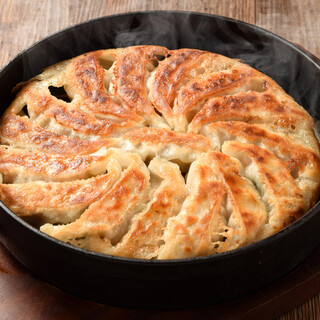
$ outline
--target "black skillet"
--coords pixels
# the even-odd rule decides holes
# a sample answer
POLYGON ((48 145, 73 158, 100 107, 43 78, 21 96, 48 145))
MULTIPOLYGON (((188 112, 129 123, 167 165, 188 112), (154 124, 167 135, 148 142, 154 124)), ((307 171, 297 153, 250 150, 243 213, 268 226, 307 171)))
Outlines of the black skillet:
MULTIPOLYGON (((211 256, 179 260, 149 261, 116 257, 99 254, 76 248, 47 236, 23 221, 0 202, 0 239, 12 254, 38 277, 68 292, 81 297, 110 305, 139 308, 186 308, 208 305, 240 297, 259 289, 287 274, 300 264, 319 246, 320 202, 299 220, 275 235, 259 242, 236 250, 211 256)), ((0 90, 1 112, 2 114, 14 97, 10 90, 18 83, 24 81, 39 73, 47 66, 92 50, 141 44, 163 45, 171 49, 180 48, 196 48, 214 52, 240 59, 273 78, 292 96, 309 111, 316 120, 320 115, 318 105, 320 101, 320 65, 314 58, 303 50, 276 35, 252 25, 220 16, 196 13, 167 11, 122 14, 105 17, 78 25, 53 35, 39 42, 20 54, 0 71, 0 90)))

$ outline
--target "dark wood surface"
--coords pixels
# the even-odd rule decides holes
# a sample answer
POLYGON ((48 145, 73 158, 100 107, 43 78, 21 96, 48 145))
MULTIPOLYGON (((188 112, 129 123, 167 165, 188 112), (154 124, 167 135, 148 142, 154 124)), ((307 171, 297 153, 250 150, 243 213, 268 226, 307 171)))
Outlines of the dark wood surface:
MULTIPOLYGON (((119 308, 103 305, 81 299, 64 292, 38 279, 16 261, 4 247, 0 244, 0 318, 20 320, 29 319, 37 320, 70 319, 119 319, 130 320, 134 319, 171 320, 218 319, 226 320, 273 319, 289 310, 295 305, 301 304, 320 292, 320 248, 300 266, 286 276, 274 283, 248 296, 232 301, 203 308, 198 308, 187 310, 168 311, 164 310, 139 310, 119 308)), ((304 312, 296 308, 293 314, 297 319, 319 319, 320 314, 314 299, 310 299, 308 304, 313 314, 304 312)), ((286 315, 278 319, 292 319, 286 315)))
MULTIPOLYGON (((0 319, 150 319, 265 319, 272 319, 276 317, 280 320, 291 319, 320 319, 320 249, 301 266, 291 274, 272 285, 256 293, 242 299, 224 304, 200 309, 172 312, 140 311, 104 306, 73 297, 39 280, 22 267, 4 248, 0 245, 0 319)), ((320 56, 320 1, 316 0, 182 0, 112 0, 108 1, 100 0, 27 0, 0 0, 0 68, 22 50, 46 36, 74 24, 94 18, 122 12, 152 10, 184 10, 211 13, 231 17, 260 26, 304 47, 316 56, 320 56)))

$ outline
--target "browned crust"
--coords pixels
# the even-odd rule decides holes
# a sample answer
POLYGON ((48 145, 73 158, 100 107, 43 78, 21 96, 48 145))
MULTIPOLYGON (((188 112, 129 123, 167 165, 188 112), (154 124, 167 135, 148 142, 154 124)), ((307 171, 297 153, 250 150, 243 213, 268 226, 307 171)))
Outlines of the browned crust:
POLYGON ((199 62, 199 58, 205 54, 205 52, 199 50, 191 49, 183 49, 179 50, 175 50, 170 52, 170 57, 161 63, 159 67, 156 72, 153 87, 151 91, 151 100, 159 111, 170 115, 172 102, 176 93, 177 89, 180 84, 182 80, 190 70, 194 68, 199 62))
POLYGON ((102 66, 99 62, 99 58, 103 52, 101 51, 83 55, 73 60, 69 67, 68 81, 73 87, 76 92, 82 96, 82 107, 94 114, 102 114, 112 116, 124 120, 129 119, 138 121, 142 119, 135 113, 122 107, 122 106, 114 102, 111 95, 106 90, 104 86, 104 70, 102 66))
POLYGON ((0 199, 19 216, 43 223, 41 230, 59 239, 90 250, 110 254, 148 259, 181 258, 212 254, 237 248, 275 233, 299 218, 313 206, 319 194, 320 175, 319 144, 313 132, 314 122, 310 115, 289 96, 270 78, 238 60, 195 49, 170 50, 163 47, 150 45, 90 52, 48 68, 41 74, 25 83, 0 121, 0 199), (52 87, 64 89, 69 99, 63 100, 52 92, 52 87))
POLYGON ((123 55, 115 62, 115 66, 113 71, 114 77, 112 81, 114 89, 114 93, 120 98, 129 110, 133 110, 134 112, 147 118, 148 123, 152 123, 154 118, 158 118, 158 116, 155 112, 153 107, 149 100, 145 83, 146 83, 146 75, 147 73, 146 64, 156 60, 156 55, 168 56, 169 51, 167 48, 154 46, 136 46, 124 50, 123 55))
POLYGON ((30 123, 26 118, 18 116, 14 114, 9 114, 3 118, 0 127, 0 142, 4 144, 8 144, 29 150, 32 150, 44 152, 52 154, 88 154, 94 152, 103 147, 110 145, 110 140, 105 140, 93 141, 76 139, 66 136, 61 136, 30 123))
POLYGON ((210 149, 210 140, 204 136, 198 135, 191 133, 186 133, 176 132, 164 129, 155 129, 150 127, 148 128, 141 128, 132 130, 123 136, 123 139, 130 141, 135 144, 142 143, 152 144, 157 145, 163 144, 168 145, 173 144, 182 147, 192 148, 196 150, 200 150, 205 151, 210 149))
POLYGON ((201 127, 212 122, 223 121, 238 121, 262 123, 269 123, 281 126, 289 129, 293 126, 296 127, 307 124, 310 129, 313 125, 313 121, 306 111, 298 107, 293 101, 277 99, 278 98, 268 92, 262 92, 250 91, 248 92, 242 92, 229 96, 230 95, 211 98, 196 115, 190 124, 189 129, 191 131, 198 132, 201 127))

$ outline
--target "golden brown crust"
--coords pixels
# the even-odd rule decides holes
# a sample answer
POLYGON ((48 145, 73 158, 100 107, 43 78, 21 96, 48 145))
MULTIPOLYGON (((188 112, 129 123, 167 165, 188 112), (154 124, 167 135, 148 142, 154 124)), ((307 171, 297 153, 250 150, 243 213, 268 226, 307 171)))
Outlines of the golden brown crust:
POLYGON ((137 121, 143 121, 137 114, 126 109, 114 101, 110 93, 105 88, 105 71, 98 59, 103 55, 103 51, 98 51, 92 53, 86 54, 75 59, 73 61, 69 66, 68 73, 68 81, 67 86, 72 88, 72 95, 74 100, 76 93, 81 97, 78 104, 80 108, 88 110, 93 114, 108 117, 115 118, 123 121, 129 119, 137 121))
POLYGON ((95 152, 101 148, 112 144, 112 140, 107 139, 105 140, 92 141, 79 139, 66 136, 59 135, 51 131, 42 128, 29 122, 25 117, 21 117, 14 114, 9 114, 3 118, 0 124, 0 142, 4 144, 9 144, 27 150, 44 152, 52 154, 72 154, 70 155, 79 154, 87 154, 95 152))
MULTIPOLYGON (((133 128, 139 127, 143 124, 139 118, 128 115, 121 110, 121 114, 123 118, 118 121, 111 119, 98 119, 90 109, 85 110, 82 104, 82 109, 75 105, 71 105, 53 96, 48 92, 44 91, 41 95, 33 90, 29 90, 25 92, 26 97, 26 104, 28 104, 28 112, 34 124, 38 124, 54 122, 59 127, 64 127, 73 132, 73 136, 77 137, 90 139, 105 138, 112 136, 119 135, 119 133, 125 132, 133 128), (135 121, 135 120, 140 121, 140 123, 135 121)), ((52 125, 51 130, 56 131, 59 135, 59 128, 55 129, 52 125)))
POLYGON ((214 252, 214 244, 212 240, 216 231, 213 227, 216 225, 215 220, 219 219, 222 206, 224 190, 223 186, 216 178, 213 172, 209 166, 200 164, 198 167, 195 161, 189 171, 188 184, 189 182, 190 193, 184 202, 180 212, 169 220, 164 235, 164 245, 160 247, 158 259, 175 259, 195 256, 195 252, 199 255, 207 255, 214 252))
POLYGON ((161 55, 165 57, 168 55, 169 50, 163 47, 151 46, 138 46, 125 49, 120 58, 116 60, 113 72, 112 86, 115 95, 121 99, 129 110, 134 110, 134 112, 145 117, 147 120, 147 124, 150 124, 161 127, 165 126, 163 119, 157 115, 151 103, 148 98, 146 85, 147 65, 156 60, 156 55, 161 55))
POLYGON ((197 155, 207 151, 211 146, 210 140, 204 136, 188 133, 175 132, 165 129, 156 129, 149 127, 132 130, 121 137, 118 141, 118 145, 122 147, 122 150, 139 153, 143 160, 152 158, 156 156, 160 156, 163 158, 170 160, 179 160, 184 163, 190 163, 195 160, 197 155))
POLYGON ((280 160, 270 152, 258 146, 236 141, 231 141, 224 144, 222 148, 223 152, 228 155, 238 159, 242 162, 245 168, 243 175, 255 184, 262 198, 266 203, 269 211, 268 223, 265 224, 263 237, 271 235, 301 217, 301 214, 304 212, 306 205, 302 192, 296 183, 284 161, 280 160))
POLYGON ((20 216, 25 218, 31 216, 33 220, 37 219, 41 222, 60 223, 67 223, 73 221, 92 203, 100 199, 120 176, 120 168, 113 164, 109 165, 110 173, 85 180, 78 180, 70 182, 53 183, 47 182, 34 182, 19 184, 0 184, 0 199, 9 207, 20 216))
POLYGON ((148 200, 150 186, 149 179, 149 173, 143 162, 136 156, 132 156, 132 161, 128 168, 123 172, 118 181, 114 184, 112 188, 96 201, 92 203, 86 211, 76 220, 67 225, 53 226, 47 223, 39 229, 60 239, 76 245, 79 240, 83 247, 90 250, 107 253, 112 247, 112 245, 118 243, 126 232, 130 221, 133 216, 143 208, 143 204, 148 200))
POLYGON ((296 138, 294 134, 289 135, 281 132, 274 132, 272 127, 259 124, 250 124, 242 122, 232 121, 227 122, 218 122, 210 124, 205 130, 206 135, 214 139, 211 144, 218 144, 220 148, 226 140, 238 140, 252 144, 256 144, 275 154, 279 158, 284 160, 288 168, 295 177, 297 184, 305 184, 305 180, 309 180, 309 186, 305 185, 302 189, 307 193, 305 195, 307 202, 314 203, 314 196, 318 191, 320 163, 318 153, 318 148, 312 148, 303 141, 296 138))
POLYGON ((204 125, 219 121, 242 121, 252 123, 268 123, 285 127, 289 131, 293 125, 295 127, 307 126, 308 128, 312 128, 313 122, 305 110, 298 107, 294 101, 277 99, 277 97, 267 92, 262 92, 251 91, 247 92, 242 92, 231 95, 222 96, 211 98, 195 116, 192 120, 189 126, 188 131, 198 132, 204 125))
POLYGON ((109 253, 117 255, 135 258, 156 258, 162 242, 163 233, 166 227, 169 218, 176 215, 181 208, 181 205, 187 194, 187 190, 178 166, 162 159, 153 159, 148 167, 152 174, 157 175, 162 181, 150 200, 145 210, 135 216, 129 230, 123 238, 109 253))
POLYGON ((205 52, 199 50, 185 49, 180 50, 171 51, 169 58, 163 61, 157 69, 155 74, 150 96, 151 100, 159 111, 165 114, 170 115, 171 111, 171 105, 175 97, 176 92, 184 77, 188 77, 188 73, 197 65, 199 58, 205 54, 205 52))
POLYGON ((112 157, 112 152, 102 149, 97 154, 83 155, 67 155, 51 154, 39 152, 32 152, 7 146, 0 146, 0 172, 3 174, 3 183, 23 183, 31 181, 55 181, 59 182, 90 178, 90 177, 105 173, 107 165, 112 157))
POLYGON ((0 200, 18 215, 51 236, 79 247, 107 254, 144 259, 175 259, 208 255, 238 248, 271 235, 297 220, 315 204, 319 194, 320 175, 319 144, 313 132, 314 122, 310 115, 289 96, 270 78, 238 60, 195 49, 172 50, 153 45, 94 51, 54 65, 26 83, 0 120, 0 200))

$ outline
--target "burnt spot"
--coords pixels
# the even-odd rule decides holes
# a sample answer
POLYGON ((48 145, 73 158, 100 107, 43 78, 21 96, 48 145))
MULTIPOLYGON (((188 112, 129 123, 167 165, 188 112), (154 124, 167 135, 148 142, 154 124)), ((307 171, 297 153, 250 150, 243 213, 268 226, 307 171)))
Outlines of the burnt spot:
POLYGON ((255 226, 256 224, 256 222, 252 214, 252 213, 244 211, 245 212, 241 212, 241 216, 244 224, 247 230, 249 230, 255 226))
POLYGON ((289 214, 288 220, 283 223, 283 227, 285 227, 291 224, 297 220, 297 217, 296 216, 291 214, 290 216, 289 214))
POLYGON ((207 112, 209 116, 212 114, 216 113, 220 111, 219 109, 221 108, 221 104, 213 101, 212 100, 210 101, 209 99, 209 102, 206 107, 205 111, 207 112))
POLYGON ((277 105, 274 110, 279 113, 283 113, 285 111, 283 106, 281 105, 277 105))
POLYGON ((277 183, 276 178, 268 173, 269 172, 265 172, 265 176, 267 180, 268 180, 271 185, 272 183, 272 185, 277 183))
POLYGON ((245 134, 262 138, 266 138, 267 137, 267 133, 263 130, 260 129, 253 126, 249 126, 249 125, 243 128, 242 132, 245 134))
POLYGON ((257 160, 255 161, 262 163, 267 161, 269 155, 270 158, 270 156, 269 152, 263 149, 258 146, 252 145, 248 145, 246 146, 245 147, 246 151, 253 157, 257 160))
POLYGON ((193 84, 192 82, 191 89, 193 91, 198 92, 202 91, 202 89, 199 85, 198 83, 194 82, 193 84))
POLYGON ((263 102, 267 103, 271 102, 275 103, 276 101, 276 100, 271 94, 267 93, 262 93, 262 98, 263 102))
POLYGON ((230 85, 236 82, 240 81, 241 77, 239 79, 236 77, 229 77, 225 80, 227 80, 226 83, 227 81, 226 85, 230 85))
POLYGON ((191 247, 189 246, 185 246, 184 249, 184 251, 188 253, 192 253, 193 251, 191 247))
POLYGON ((225 177, 225 181, 230 185, 235 185, 237 181, 237 180, 234 175, 230 174, 226 174, 225 177))

